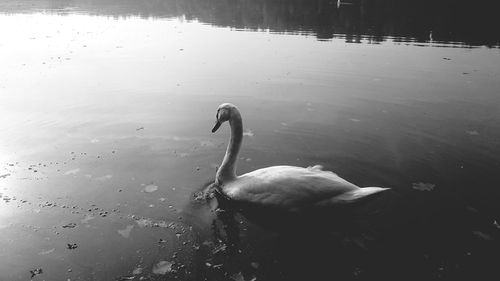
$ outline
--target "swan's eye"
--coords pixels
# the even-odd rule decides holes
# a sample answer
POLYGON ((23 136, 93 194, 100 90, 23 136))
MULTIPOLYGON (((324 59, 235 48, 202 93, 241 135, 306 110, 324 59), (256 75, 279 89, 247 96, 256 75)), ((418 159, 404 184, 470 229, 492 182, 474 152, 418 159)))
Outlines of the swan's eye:
POLYGON ((229 120, 229 114, 230 114, 226 108, 220 108, 217 112, 216 117, 218 121, 223 122, 229 120))

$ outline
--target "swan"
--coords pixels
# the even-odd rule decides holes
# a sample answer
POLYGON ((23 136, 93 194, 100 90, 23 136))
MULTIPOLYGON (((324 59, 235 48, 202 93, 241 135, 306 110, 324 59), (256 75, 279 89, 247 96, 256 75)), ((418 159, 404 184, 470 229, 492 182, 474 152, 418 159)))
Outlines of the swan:
POLYGON ((262 168, 242 175, 236 176, 236 163, 243 139, 243 127, 241 114, 235 105, 228 103, 223 103, 217 109, 215 125, 212 130, 214 134, 224 122, 229 121, 231 132, 230 138, 223 161, 216 173, 215 190, 231 201, 236 202, 286 211, 298 211, 306 209, 339 206, 361 201, 390 188, 374 187, 367 187, 361 188, 354 184, 349 182, 330 171, 325 171, 322 166, 318 165, 307 167, 288 166, 284 165, 262 168))

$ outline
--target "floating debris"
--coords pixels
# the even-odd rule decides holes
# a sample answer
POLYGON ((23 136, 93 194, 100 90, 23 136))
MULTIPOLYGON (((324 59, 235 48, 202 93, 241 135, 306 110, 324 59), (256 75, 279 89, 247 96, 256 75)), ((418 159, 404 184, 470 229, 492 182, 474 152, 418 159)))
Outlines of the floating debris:
POLYGON ((481 239, 484 240, 488 240, 488 241, 492 240, 492 237, 490 235, 480 231, 473 231, 473 233, 476 237, 481 239))
MULTIPOLYGON (((230 278, 235 281, 246 281, 242 273, 243 272, 239 272, 237 273, 232 275, 230 278)), ((248 281, 255 281, 258 279, 255 276, 253 277, 252 278, 247 280, 248 281)))
POLYGON ((211 198, 213 196, 210 196, 212 192, 208 191, 198 191, 193 194, 193 197, 195 201, 204 201, 211 198))
POLYGON ((353 118, 348 119, 353 122, 361 122, 361 120, 359 119, 353 118))
POLYGON ((0 175, 0 178, 5 178, 11 175, 12 174, 8 173, 6 174, 0 175))
POLYGON ((498 229, 500 229, 500 226, 496 220, 494 220, 493 225, 498 229))
POLYGON ((432 191, 436 185, 431 183, 427 183, 419 182, 417 183, 413 183, 412 186, 413 189, 421 191, 432 191))
POLYGON ((143 130, 144 130, 144 127, 140 127, 136 129, 136 131, 143 130))
POLYGON ((242 273, 243 272, 239 272, 237 273, 232 275, 231 278, 232 280, 237 281, 245 281, 245 279, 242 273))
POLYGON ((78 225, 75 223, 70 223, 63 225, 62 228, 74 228, 78 225))
POLYGON ((80 168, 75 168, 77 169, 73 169, 65 172, 64 175, 74 175, 80 172, 80 168))
POLYGON ((212 250, 213 254, 215 254, 220 252, 224 252, 227 248, 227 245, 226 244, 222 244, 214 248, 213 252, 212 250))
POLYGON ((74 249, 78 248, 78 245, 75 243, 68 243, 67 245, 67 249, 73 250, 74 249))
POLYGON ((138 219, 140 220, 136 220, 136 224, 137 223, 139 227, 143 228, 146 227, 151 226, 153 225, 153 221, 150 219, 138 219))
POLYGON ((119 277, 121 278, 117 279, 117 281, 121 281, 132 280, 136 277, 134 276, 122 276, 124 277, 119 277))
POLYGON ((243 136, 247 136, 252 137, 254 136, 254 134, 250 129, 246 129, 243 133, 243 136))
POLYGON ((35 277, 35 276, 43 273, 43 269, 41 268, 37 268, 33 270, 30 270, 31 276, 31 278, 35 277))
POLYGON ((154 192, 158 190, 158 186, 157 186, 153 184, 149 184, 147 185, 143 188, 142 192, 150 193, 154 192))
POLYGON ((136 268, 132 271, 133 276, 134 275, 138 275, 142 274, 143 270, 143 269, 142 267, 138 267, 136 268))
POLYGON ((129 238, 130 236, 131 230, 133 229, 134 225, 129 225, 124 228, 126 229, 117 230, 118 233, 125 238, 129 238))
POLYGON ((217 265, 212 265, 212 268, 217 269, 221 269, 223 265, 224 264, 215 264, 217 265))
POLYGON ((153 275, 154 274, 163 275, 172 271, 172 263, 168 261, 161 261, 155 265, 152 270, 153 275))
POLYGON ((207 247, 211 247, 215 244, 211 241, 207 240, 203 242, 202 241, 202 245, 206 246, 207 247))

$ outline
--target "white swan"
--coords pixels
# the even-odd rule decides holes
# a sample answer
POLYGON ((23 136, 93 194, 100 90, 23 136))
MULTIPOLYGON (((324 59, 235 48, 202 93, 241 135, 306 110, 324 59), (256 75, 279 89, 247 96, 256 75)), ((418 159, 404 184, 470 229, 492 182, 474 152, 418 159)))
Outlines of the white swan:
POLYGON ((318 207, 328 207, 353 203, 389 188, 367 187, 361 188, 343 179, 331 171, 323 171, 320 165, 305 168, 293 166, 274 166, 260 169, 238 176, 235 171, 237 158, 243 138, 243 132, 242 119, 240 113, 236 107, 229 103, 219 105, 216 116, 216 124, 212 130, 213 134, 225 121, 229 121, 231 132, 230 140, 222 163, 216 174, 215 187, 231 200, 289 211, 296 211, 318 207))

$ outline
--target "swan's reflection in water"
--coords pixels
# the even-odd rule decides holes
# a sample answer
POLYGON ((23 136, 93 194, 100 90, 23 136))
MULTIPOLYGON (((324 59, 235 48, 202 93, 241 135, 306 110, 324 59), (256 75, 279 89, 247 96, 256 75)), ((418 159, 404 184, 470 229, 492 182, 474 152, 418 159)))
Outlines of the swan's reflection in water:
POLYGON ((444 194, 414 191, 399 193, 391 190, 373 201, 350 208, 330 210, 293 215, 237 205, 217 195, 206 200, 194 200, 191 210, 203 217, 201 213, 210 214, 210 226, 206 230, 211 234, 210 250, 205 257, 204 277, 208 280, 312 280, 380 280, 430 280, 437 279, 459 280, 471 278, 478 272, 493 272, 499 248, 498 239, 500 234, 491 217, 479 213, 459 200, 451 198, 444 194), (447 206, 442 205, 443 200, 447 202, 447 206))

